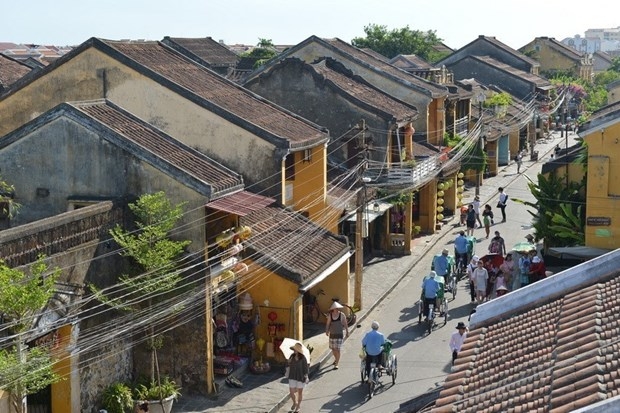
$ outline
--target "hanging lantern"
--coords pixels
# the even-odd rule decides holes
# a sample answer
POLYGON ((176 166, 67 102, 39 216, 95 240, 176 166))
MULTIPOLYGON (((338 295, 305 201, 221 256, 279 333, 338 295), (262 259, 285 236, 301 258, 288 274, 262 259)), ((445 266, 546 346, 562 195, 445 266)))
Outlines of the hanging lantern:
POLYGON ((439 183, 437 187, 440 191, 444 189, 445 188, 445 184, 443 183, 439 183))
POLYGON ((443 205, 444 204, 444 200, 443 198, 439 198, 437 201, 438 206, 439 205, 443 205))
POLYGON ((463 196, 463 195, 462 193, 458 193, 457 195, 457 199, 462 200, 463 196))
POLYGON ((464 192, 464 188, 462 187, 458 187, 457 190, 458 193, 460 193, 464 192))
POLYGON ((442 206, 438 206, 437 208, 437 212, 442 213, 444 211, 444 207, 442 206))
POLYGON ((464 177, 464 173, 460 172, 457 174, 457 176, 460 180, 461 179, 464 177))
POLYGON ((457 207, 460 208, 463 206, 463 203, 459 200, 457 204, 457 207))
POLYGON ((445 194, 443 190, 442 190, 438 192, 437 195, 439 197, 444 197, 445 194))
POLYGON ((464 185, 464 181, 461 179, 459 179, 457 183, 458 186, 462 186, 464 185))
POLYGON ((442 214, 438 214, 437 217, 438 220, 442 220, 444 219, 444 215, 442 214))

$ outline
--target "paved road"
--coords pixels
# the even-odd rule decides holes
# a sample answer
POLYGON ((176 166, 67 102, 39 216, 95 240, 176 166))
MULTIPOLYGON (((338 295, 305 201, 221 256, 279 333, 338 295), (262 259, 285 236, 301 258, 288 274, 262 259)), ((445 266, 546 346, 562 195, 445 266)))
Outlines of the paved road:
MULTIPOLYGON (((413 268, 392 292, 366 317, 361 326, 345 343, 340 369, 335 370, 326 363, 305 390, 302 412, 388 412, 397 410, 400 404, 442 384, 450 370, 450 353, 448 345, 450 336, 459 320, 467 323, 467 318, 474 307, 471 303, 466 282, 461 281, 456 299, 450 302, 449 318, 446 325, 439 324, 429 336, 424 330, 424 325, 418 324, 418 312, 416 302, 420 294, 420 283, 430 268, 432 256, 446 246, 452 251, 452 241, 463 227, 455 226, 446 232, 433 248, 415 264, 413 268), (358 356, 363 334, 370 329, 371 320, 377 320, 382 324, 380 329, 394 344, 393 350, 398 359, 398 375, 394 386, 390 377, 383 377, 383 385, 373 399, 367 399, 366 387, 360 384, 360 360, 358 356)), ((541 163, 525 162, 526 170, 516 175, 516 165, 505 168, 496 179, 490 179, 485 183, 486 197, 482 195, 483 205, 486 201, 493 207, 497 222, 501 220, 501 213, 495 206, 498 198, 488 188, 494 181, 508 183, 505 190, 509 197, 530 201, 535 201, 527 187, 528 177, 535 180, 541 168, 541 163)), ((491 238, 495 230, 499 230, 505 239, 508 248, 517 243, 525 241, 525 235, 531 231, 531 216, 524 205, 510 201, 507 208, 508 222, 496 224, 491 228, 491 238)), ((484 239, 484 229, 477 229, 474 234, 479 240, 475 250, 478 255, 485 255, 490 240, 484 239)), ((278 412, 287 412, 292 403, 288 402, 278 412)))

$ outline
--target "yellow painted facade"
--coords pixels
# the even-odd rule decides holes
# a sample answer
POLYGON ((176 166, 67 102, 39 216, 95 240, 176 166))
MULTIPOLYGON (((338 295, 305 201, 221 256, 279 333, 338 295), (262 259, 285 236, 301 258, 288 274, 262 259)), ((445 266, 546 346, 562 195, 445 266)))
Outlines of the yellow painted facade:
MULTIPOLYGON (((277 316, 276 323, 284 323, 286 330, 278 332, 277 337, 289 337, 302 340, 303 336, 303 324, 302 320, 303 310, 303 295, 299 290, 299 285, 248 259, 244 261, 249 266, 250 271, 239 278, 237 284, 239 294, 249 293, 260 312, 261 323, 256 330, 256 339, 261 338, 268 342, 273 338, 268 331, 270 321, 268 317, 270 312, 275 312, 277 316)), ((326 313, 332 302, 332 298, 339 298, 341 302, 348 303, 350 295, 349 284, 349 262, 347 259, 340 267, 322 281, 308 291, 318 299, 319 308, 326 313), (321 289, 325 294, 318 294, 321 289)), ((322 316, 318 322, 326 321, 322 316)))
POLYGON ((620 247, 620 121, 606 126, 604 128, 592 130, 583 137, 588 147, 588 157, 586 211, 585 246, 609 249, 615 249, 620 247))
POLYGON ((540 63, 540 72, 543 73, 550 71, 557 72, 568 72, 580 78, 590 82, 593 72, 593 64, 591 59, 585 61, 581 58, 577 56, 573 56, 570 52, 566 53, 560 51, 562 46, 553 45, 553 40, 543 37, 535 39, 531 42, 519 49, 519 51, 529 56, 540 63))

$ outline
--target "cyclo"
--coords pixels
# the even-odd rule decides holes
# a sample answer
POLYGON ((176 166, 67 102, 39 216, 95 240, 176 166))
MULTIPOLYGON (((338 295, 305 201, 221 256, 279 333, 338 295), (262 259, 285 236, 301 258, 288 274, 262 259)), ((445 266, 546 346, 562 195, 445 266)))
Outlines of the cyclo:
POLYGON ((387 339, 383 345, 383 351, 379 363, 371 363, 370 374, 370 379, 369 382, 366 373, 366 359, 367 355, 363 347, 360 353, 361 362, 360 367, 361 383, 365 384, 368 381, 368 394, 370 399, 373 397, 376 387, 382 384, 380 379, 384 373, 392 377, 392 384, 395 384, 397 373, 397 357, 392 351, 393 343, 387 339))

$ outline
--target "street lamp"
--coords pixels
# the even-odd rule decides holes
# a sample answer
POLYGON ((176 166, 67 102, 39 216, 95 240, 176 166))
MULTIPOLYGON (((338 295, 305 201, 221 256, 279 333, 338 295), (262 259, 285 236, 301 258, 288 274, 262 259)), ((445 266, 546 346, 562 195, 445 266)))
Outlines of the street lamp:
POLYGON ((480 130, 479 139, 480 155, 481 157, 480 162, 480 166, 477 171, 476 182, 476 186, 475 195, 480 195, 480 187, 481 175, 484 162, 484 156, 483 151, 484 147, 483 142, 483 135, 482 131, 483 129, 482 120, 482 116, 483 104, 486 99, 486 95, 481 91, 476 97, 476 101, 478 104, 478 120, 480 123, 480 130))

